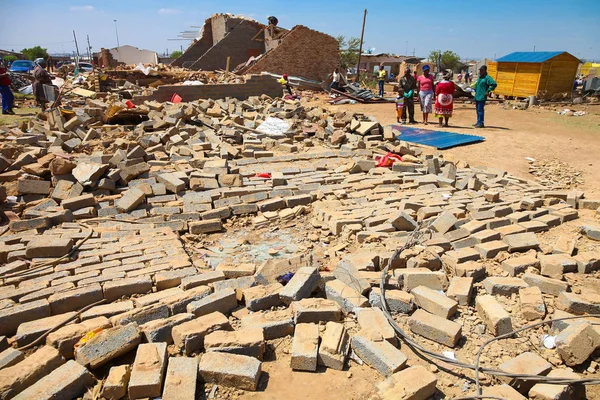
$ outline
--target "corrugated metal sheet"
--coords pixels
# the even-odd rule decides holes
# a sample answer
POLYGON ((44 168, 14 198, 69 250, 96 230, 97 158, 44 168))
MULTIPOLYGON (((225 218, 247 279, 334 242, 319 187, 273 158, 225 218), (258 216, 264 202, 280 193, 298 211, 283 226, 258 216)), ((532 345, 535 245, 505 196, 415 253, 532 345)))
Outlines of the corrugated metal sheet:
POLYGON ((563 53, 567 53, 564 51, 516 51, 516 52, 508 54, 496 60, 498 62, 529 62, 538 63, 546 61, 563 53))
POLYGON ((561 54, 565 53, 565 51, 559 51, 555 52, 514 52, 507 55, 496 60, 498 62, 520 62, 537 63, 541 63, 546 61, 561 54))

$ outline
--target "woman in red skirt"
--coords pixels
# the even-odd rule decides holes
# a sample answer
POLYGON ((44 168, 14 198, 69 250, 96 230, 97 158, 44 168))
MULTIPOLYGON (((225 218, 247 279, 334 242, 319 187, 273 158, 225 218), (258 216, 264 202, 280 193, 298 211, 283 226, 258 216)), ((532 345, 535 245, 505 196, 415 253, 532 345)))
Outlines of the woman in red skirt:
POLYGON ((435 117, 439 118, 439 126, 448 127, 448 119, 452 116, 453 108, 453 97, 455 90, 455 86, 452 80, 452 71, 448 70, 444 73, 442 81, 437 84, 435 92, 436 96, 435 107, 434 106, 435 117))

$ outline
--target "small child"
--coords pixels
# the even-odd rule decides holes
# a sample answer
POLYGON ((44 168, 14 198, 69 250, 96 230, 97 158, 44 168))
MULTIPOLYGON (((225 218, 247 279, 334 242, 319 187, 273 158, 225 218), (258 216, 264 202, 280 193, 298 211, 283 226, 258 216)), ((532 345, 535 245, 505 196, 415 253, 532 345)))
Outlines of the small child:
POLYGON ((396 100, 396 110, 397 122, 400 123, 403 109, 404 105, 404 93, 403 89, 399 89, 398 94, 396 100))

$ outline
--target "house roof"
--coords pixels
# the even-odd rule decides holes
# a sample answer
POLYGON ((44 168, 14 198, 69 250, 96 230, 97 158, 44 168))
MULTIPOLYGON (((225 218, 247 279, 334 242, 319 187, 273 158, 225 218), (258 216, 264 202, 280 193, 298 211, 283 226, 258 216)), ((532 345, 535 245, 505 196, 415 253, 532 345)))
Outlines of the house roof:
POLYGON ((554 52, 514 52, 497 59, 496 62, 521 62, 536 63, 540 63, 544 62, 561 54, 565 53, 565 51, 556 51, 554 52))

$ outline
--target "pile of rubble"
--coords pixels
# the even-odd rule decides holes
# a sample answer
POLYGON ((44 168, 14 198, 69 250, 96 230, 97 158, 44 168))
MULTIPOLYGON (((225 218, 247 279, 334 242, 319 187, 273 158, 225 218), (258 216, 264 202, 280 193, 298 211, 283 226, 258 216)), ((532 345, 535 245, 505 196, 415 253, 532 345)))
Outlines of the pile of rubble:
MULTIPOLYGON (((579 217, 580 210, 600 210, 600 200, 585 199, 580 191, 557 191, 499 170, 449 162, 441 154, 427 155, 396 138, 397 133, 358 113, 336 112, 264 96, 240 100, 209 100, 178 104, 150 102, 130 110, 123 101, 88 100, 67 119, 58 109, 28 124, 27 131, 15 128, 4 132, 0 161, 2 211, 10 223, 0 238, 0 374, 0 393, 14 399, 80 397, 90 388, 106 399, 159 397, 192 399, 203 381, 208 395, 227 397, 229 392, 217 390, 217 385, 242 390, 265 390, 263 365, 286 354, 293 371, 344 370, 351 363, 365 363, 382 375, 379 395, 384 399, 425 399, 454 385, 434 366, 428 366, 399 341, 391 320, 431 352, 455 351, 462 363, 473 364, 480 344, 537 320, 600 313, 600 293, 584 284, 586 276, 598 276, 600 228, 587 225, 581 239, 566 236, 551 245, 541 243, 539 234, 579 217), (258 231, 296 221, 303 226, 301 241, 330 244, 323 258, 276 255, 263 263, 222 261, 214 268, 194 252, 195 245, 227 231, 228 235, 245 226, 258 231), (392 168, 378 167, 378 158, 391 152, 403 156, 392 168), (395 257, 395 251, 413 240, 417 231, 425 236, 395 257), (292 344, 280 349, 273 344, 288 336, 292 344), (383 296, 391 314, 382 311, 383 296), (384 295, 380 286, 385 266, 384 295), (586 251, 576 251, 583 240, 586 251)), ((585 387, 577 384, 550 384, 544 380, 592 378, 599 375, 590 361, 600 344, 600 333, 592 317, 564 320, 536 328, 535 334, 547 334, 553 339, 550 348, 517 337, 483 352, 480 365, 510 374, 540 375, 540 382, 482 374, 483 395, 510 398, 585 398, 585 387)), ((461 377, 474 378, 473 370, 460 369, 461 377)))
POLYGON ((556 159, 548 160, 539 160, 531 159, 529 162, 529 172, 536 177, 540 183, 548 187, 556 189, 567 189, 581 185, 584 183, 582 173, 567 163, 556 159))

